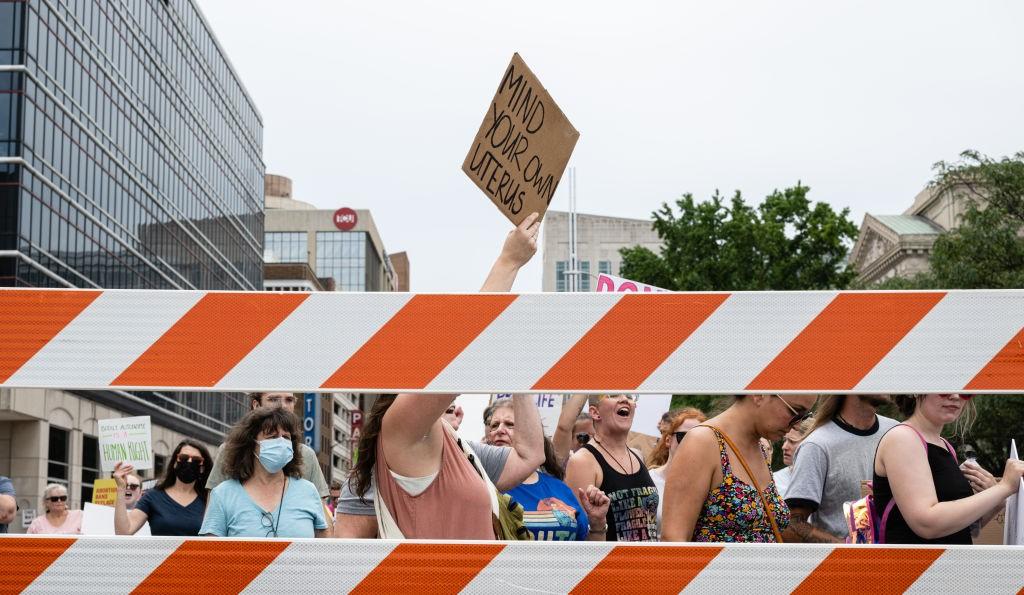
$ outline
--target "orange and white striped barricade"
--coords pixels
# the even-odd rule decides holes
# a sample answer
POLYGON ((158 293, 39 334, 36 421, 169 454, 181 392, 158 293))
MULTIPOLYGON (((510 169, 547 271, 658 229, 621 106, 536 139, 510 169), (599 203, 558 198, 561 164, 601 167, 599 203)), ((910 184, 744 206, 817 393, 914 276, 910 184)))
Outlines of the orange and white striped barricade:
POLYGON ((551 593, 602 594, 734 593, 831 595, 845 593, 897 594, 916 593, 1011 595, 1024 589, 1024 548, 989 546, 836 546, 809 544, 707 544, 703 545, 521 542, 486 543, 367 540, 251 540, 200 538, 150 538, 0 536, 0 593, 190 593, 234 595, 238 593, 369 594, 427 593, 432 594, 551 593))
POLYGON ((1024 393, 1024 291, 662 293, 658 294, 560 294, 244 293, 189 291, 0 289, 0 387, 238 391, 253 390, 470 393, 627 391, 641 393, 735 394, 764 392, 875 393, 966 392, 979 393, 1024 393))

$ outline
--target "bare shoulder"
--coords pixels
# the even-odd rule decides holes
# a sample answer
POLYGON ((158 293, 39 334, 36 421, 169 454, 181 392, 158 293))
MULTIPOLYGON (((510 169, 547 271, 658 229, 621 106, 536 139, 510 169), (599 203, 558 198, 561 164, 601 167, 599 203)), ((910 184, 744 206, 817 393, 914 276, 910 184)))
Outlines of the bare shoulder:
POLYGON ((567 463, 567 471, 570 466, 574 468, 585 468, 593 466, 595 467, 599 467, 597 460, 589 450, 584 448, 580 448, 576 452, 572 453, 567 463))
POLYGON ((713 430, 706 426, 697 426, 688 431, 685 438, 680 445, 685 451, 691 452, 718 451, 719 447, 717 438, 713 430))

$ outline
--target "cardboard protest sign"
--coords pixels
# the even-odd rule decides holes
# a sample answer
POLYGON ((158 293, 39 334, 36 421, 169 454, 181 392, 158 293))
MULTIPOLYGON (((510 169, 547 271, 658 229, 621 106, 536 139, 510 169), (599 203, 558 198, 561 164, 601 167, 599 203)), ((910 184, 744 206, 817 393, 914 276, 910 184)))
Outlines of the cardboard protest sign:
POLYGON ((596 292, 643 292, 647 293, 654 292, 668 292, 668 290, 615 276, 602 273, 598 275, 596 292))
POLYGON ((93 484, 92 504, 108 506, 112 506, 116 503, 117 487, 115 479, 96 479, 93 484))
POLYGON ((544 216, 580 135, 517 52, 507 68, 464 162, 462 169, 508 219, 518 226, 532 211, 544 216))
MULTIPOLYGON (((556 428, 561 411, 563 400, 562 394, 535 394, 538 409, 544 430, 544 434, 549 437, 552 436, 556 428)), ((491 403, 512 398, 512 394, 497 394, 492 397, 491 403)))
POLYGON ((149 415, 136 417, 99 420, 99 440, 101 467, 103 471, 112 471, 116 463, 123 462, 130 464, 137 470, 153 469, 153 460, 151 430, 151 423, 149 415))

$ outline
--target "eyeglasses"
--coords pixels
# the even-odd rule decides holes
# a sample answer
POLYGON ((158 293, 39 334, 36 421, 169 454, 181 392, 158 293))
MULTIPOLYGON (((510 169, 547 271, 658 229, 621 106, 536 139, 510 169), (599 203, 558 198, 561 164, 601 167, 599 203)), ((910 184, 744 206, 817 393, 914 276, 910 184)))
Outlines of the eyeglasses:
POLYGON ((677 432, 673 432, 674 436, 675 439, 677 443, 681 443, 687 433, 687 431, 675 431, 677 432))
POLYGON ((130 484, 126 484, 126 488, 129 490, 137 490, 141 488, 141 484, 129 483, 130 484))
POLYGON ((61 502, 66 502, 69 496, 65 495, 61 495, 63 496, 52 496, 47 498, 48 501, 52 503, 61 502))
POLYGON ((792 419, 789 421, 788 426, 792 427, 810 418, 813 414, 813 410, 808 410, 802 413, 798 413, 781 395, 775 394, 774 396, 784 403, 785 406, 794 414, 792 419))
POLYGON ((945 398, 957 398, 961 399, 965 401, 969 401, 975 396, 972 394, 941 394, 938 396, 945 398))
POLYGON ((575 437, 577 442, 582 445, 587 444, 590 440, 590 435, 586 433, 578 433, 575 437))
POLYGON ((194 461, 199 464, 204 464, 204 458, 198 455, 192 456, 194 455, 179 454, 176 458, 177 462, 182 463, 190 463, 194 461))
POLYGON ((267 530, 265 537, 278 537, 277 529, 274 525, 274 521, 272 513, 263 511, 261 513, 261 524, 263 528, 267 530))

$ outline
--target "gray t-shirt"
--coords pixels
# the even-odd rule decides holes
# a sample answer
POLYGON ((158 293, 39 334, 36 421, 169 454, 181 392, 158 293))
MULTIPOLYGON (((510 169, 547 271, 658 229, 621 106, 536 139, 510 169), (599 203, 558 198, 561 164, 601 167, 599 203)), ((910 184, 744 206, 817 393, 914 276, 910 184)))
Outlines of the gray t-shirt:
POLYGON ((883 416, 877 416, 877 422, 872 429, 860 430, 837 420, 830 421, 814 431, 802 441, 795 453, 790 482, 782 498, 791 506, 808 506, 815 509, 809 520, 814 525, 838 537, 847 535, 846 522, 843 512, 843 503, 861 498, 861 482, 872 480, 875 451, 880 440, 886 431, 900 422, 883 416))
MULTIPOLYGON (((349 481, 343 480, 339 499, 335 509, 336 513, 353 515, 370 516, 375 516, 374 502, 375 494, 372 483, 362 498, 354 493, 349 481)), ((499 447, 471 441, 466 441, 470 448, 476 453, 481 465, 493 483, 497 482, 503 471, 512 447, 499 447)))
MULTIPOLYGON (((300 451, 297 455, 301 457, 302 471, 301 478, 310 481, 316 487, 321 499, 329 496, 329 488, 318 462, 316 452, 306 444, 300 442, 300 451)), ((207 481, 206 488, 211 490, 228 478, 224 477, 222 461, 223 443, 218 449, 213 469, 207 481)))

